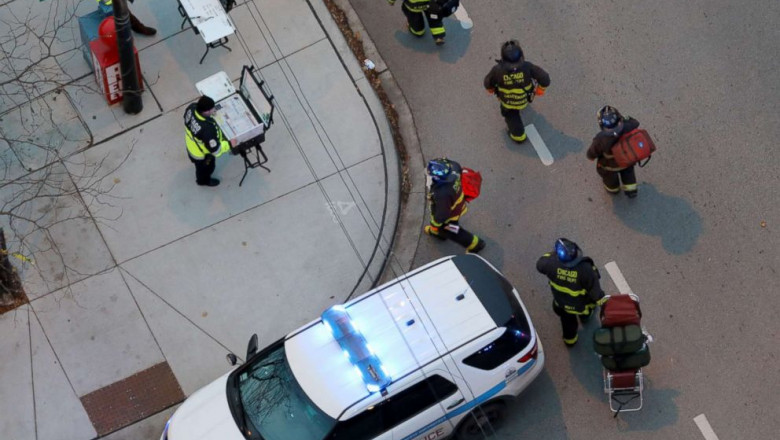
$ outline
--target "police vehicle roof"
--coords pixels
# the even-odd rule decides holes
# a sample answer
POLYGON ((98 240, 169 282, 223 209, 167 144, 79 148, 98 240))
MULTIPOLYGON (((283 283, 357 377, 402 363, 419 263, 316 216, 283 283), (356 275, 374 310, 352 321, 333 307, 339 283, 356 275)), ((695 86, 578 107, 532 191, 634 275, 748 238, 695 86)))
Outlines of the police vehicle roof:
MULTIPOLYGON (((349 302, 344 305, 354 326, 361 332, 391 378, 394 382, 407 376, 446 353, 505 322, 512 312, 501 297, 511 286, 480 257, 472 255, 462 255, 437 260, 405 276, 375 289, 349 302)), ((346 410, 353 406, 362 408, 382 398, 379 392, 370 393, 360 374, 345 355, 325 324, 320 320, 316 320, 290 334, 285 340, 285 349, 292 371, 306 394, 318 407, 333 418, 337 418, 346 410)), ((392 391, 392 383, 387 389, 392 391)))

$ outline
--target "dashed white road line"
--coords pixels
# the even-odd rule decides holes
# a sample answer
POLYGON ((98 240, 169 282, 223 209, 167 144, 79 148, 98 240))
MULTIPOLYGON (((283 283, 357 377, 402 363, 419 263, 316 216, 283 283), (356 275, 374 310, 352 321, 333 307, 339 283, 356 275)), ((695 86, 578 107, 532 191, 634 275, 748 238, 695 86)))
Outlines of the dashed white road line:
POLYGON ((718 438, 711 427, 704 414, 700 414, 693 419, 696 424, 702 433, 706 440, 718 440, 718 438))
POLYGON ((628 294, 633 292, 625 279, 622 274, 615 261, 613 261, 606 264, 605 268, 612 279, 619 292, 622 294, 628 294))
POLYGON ((540 158, 542 162, 545 166, 549 166, 553 164, 554 160, 552 155, 533 124, 528 124, 530 125, 525 126, 525 131, 529 139, 540 158))
POLYGON ((469 17, 464 5, 461 3, 459 7, 456 10, 454 14, 455 18, 459 21, 463 29, 469 29, 473 27, 473 21, 469 17))

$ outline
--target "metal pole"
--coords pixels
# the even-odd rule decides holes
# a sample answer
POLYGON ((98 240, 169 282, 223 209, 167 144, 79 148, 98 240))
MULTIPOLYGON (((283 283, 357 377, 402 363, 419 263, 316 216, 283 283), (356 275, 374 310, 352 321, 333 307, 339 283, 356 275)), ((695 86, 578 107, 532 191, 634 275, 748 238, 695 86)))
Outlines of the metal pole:
POLYGON ((124 111, 129 114, 135 114, 140 113, 143 109, 143 104, 141 96, 141 91, 133 48, 133 39, 130 21, 130 15, 126 0, 113 0, 112 3, 115 23, 122 82, 122 98, 124 111))

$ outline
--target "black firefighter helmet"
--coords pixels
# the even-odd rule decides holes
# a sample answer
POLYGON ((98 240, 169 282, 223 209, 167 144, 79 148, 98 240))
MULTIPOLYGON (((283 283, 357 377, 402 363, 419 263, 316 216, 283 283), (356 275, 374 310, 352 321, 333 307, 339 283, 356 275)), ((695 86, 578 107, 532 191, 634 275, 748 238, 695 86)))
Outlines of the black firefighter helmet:
POLYGON ((515 63, 520 61, 523 57, 523 52, 517 40, 510 40, 502 44, 501 49, 501 56, 503 61, 511 63, 515 63))

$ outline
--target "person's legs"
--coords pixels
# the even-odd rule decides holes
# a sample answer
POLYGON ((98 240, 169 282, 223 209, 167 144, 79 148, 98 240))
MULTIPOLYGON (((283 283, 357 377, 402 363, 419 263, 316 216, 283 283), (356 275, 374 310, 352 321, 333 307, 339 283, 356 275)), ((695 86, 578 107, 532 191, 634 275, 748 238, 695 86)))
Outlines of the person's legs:
POLYGON ((402 5, 403 12, 407 19, 408 23, 408 28, 411 34, 417 37, 422 37, 425 33, 425 27, 424 14, 421 12, 415 12, 409 11, 406 7, 402 5))
POLYGON ((510 138, 517 143, 523 143, 527 138, 524 128, 524 125, 519 110, 513 109, 507 109, 501 106, 501 113, 505 120, 510 138))
POLYGON ((620 183, 619 179, 618 172, 605 170, 605 169, 597 165, 597 173, 601 176, 605 190, 612 194, 616 194, 620 192, 620 183))
POLYGON ((202 160, 196 160, 190 157, 191 162, 195 165, 196 171, 196 184, 203 186, 215 186, 220 182, 216 179, 212 179, 211 176, 215 169, 215 161, 212 156, 208 156, 202 160))
POLYGON ((459 225, 457 234, 448 231, 448 238, 449 238, 462 246, 469 252, 473 253, 477 253, 485 248, 485 242, 476 235, 471 233, 459 225))
POLYGON ((445 26, 444 28, 443 20, 441 16, 437 16, 437 18, 432 18, 430 13, 426 12, 426 17, 428 21, 428 25, 430 29, 435 42, 438 46, 444 44, 444 38, 446 35, 445 26))
POLYGON ((638 192, 636 176, 635 177, 634 165, 619 172, 622 183, 622 188, 624 192, 629 198, 633 198, 637 196, 638 192))
POLYGON ((136 17, 130 11, 129 16, 130 16, 131 28, 134 32, 144 35, 148 36, 155 35, 157 31, 153 28, 146 26, 136 17))
POLYGON ((563 334, 563 341, 568 346, 573 346, 578 340, 578 333, 579 324, 576 315, 574 315, 567 313, 553 301, 553 310, 560 318, 563 334))

